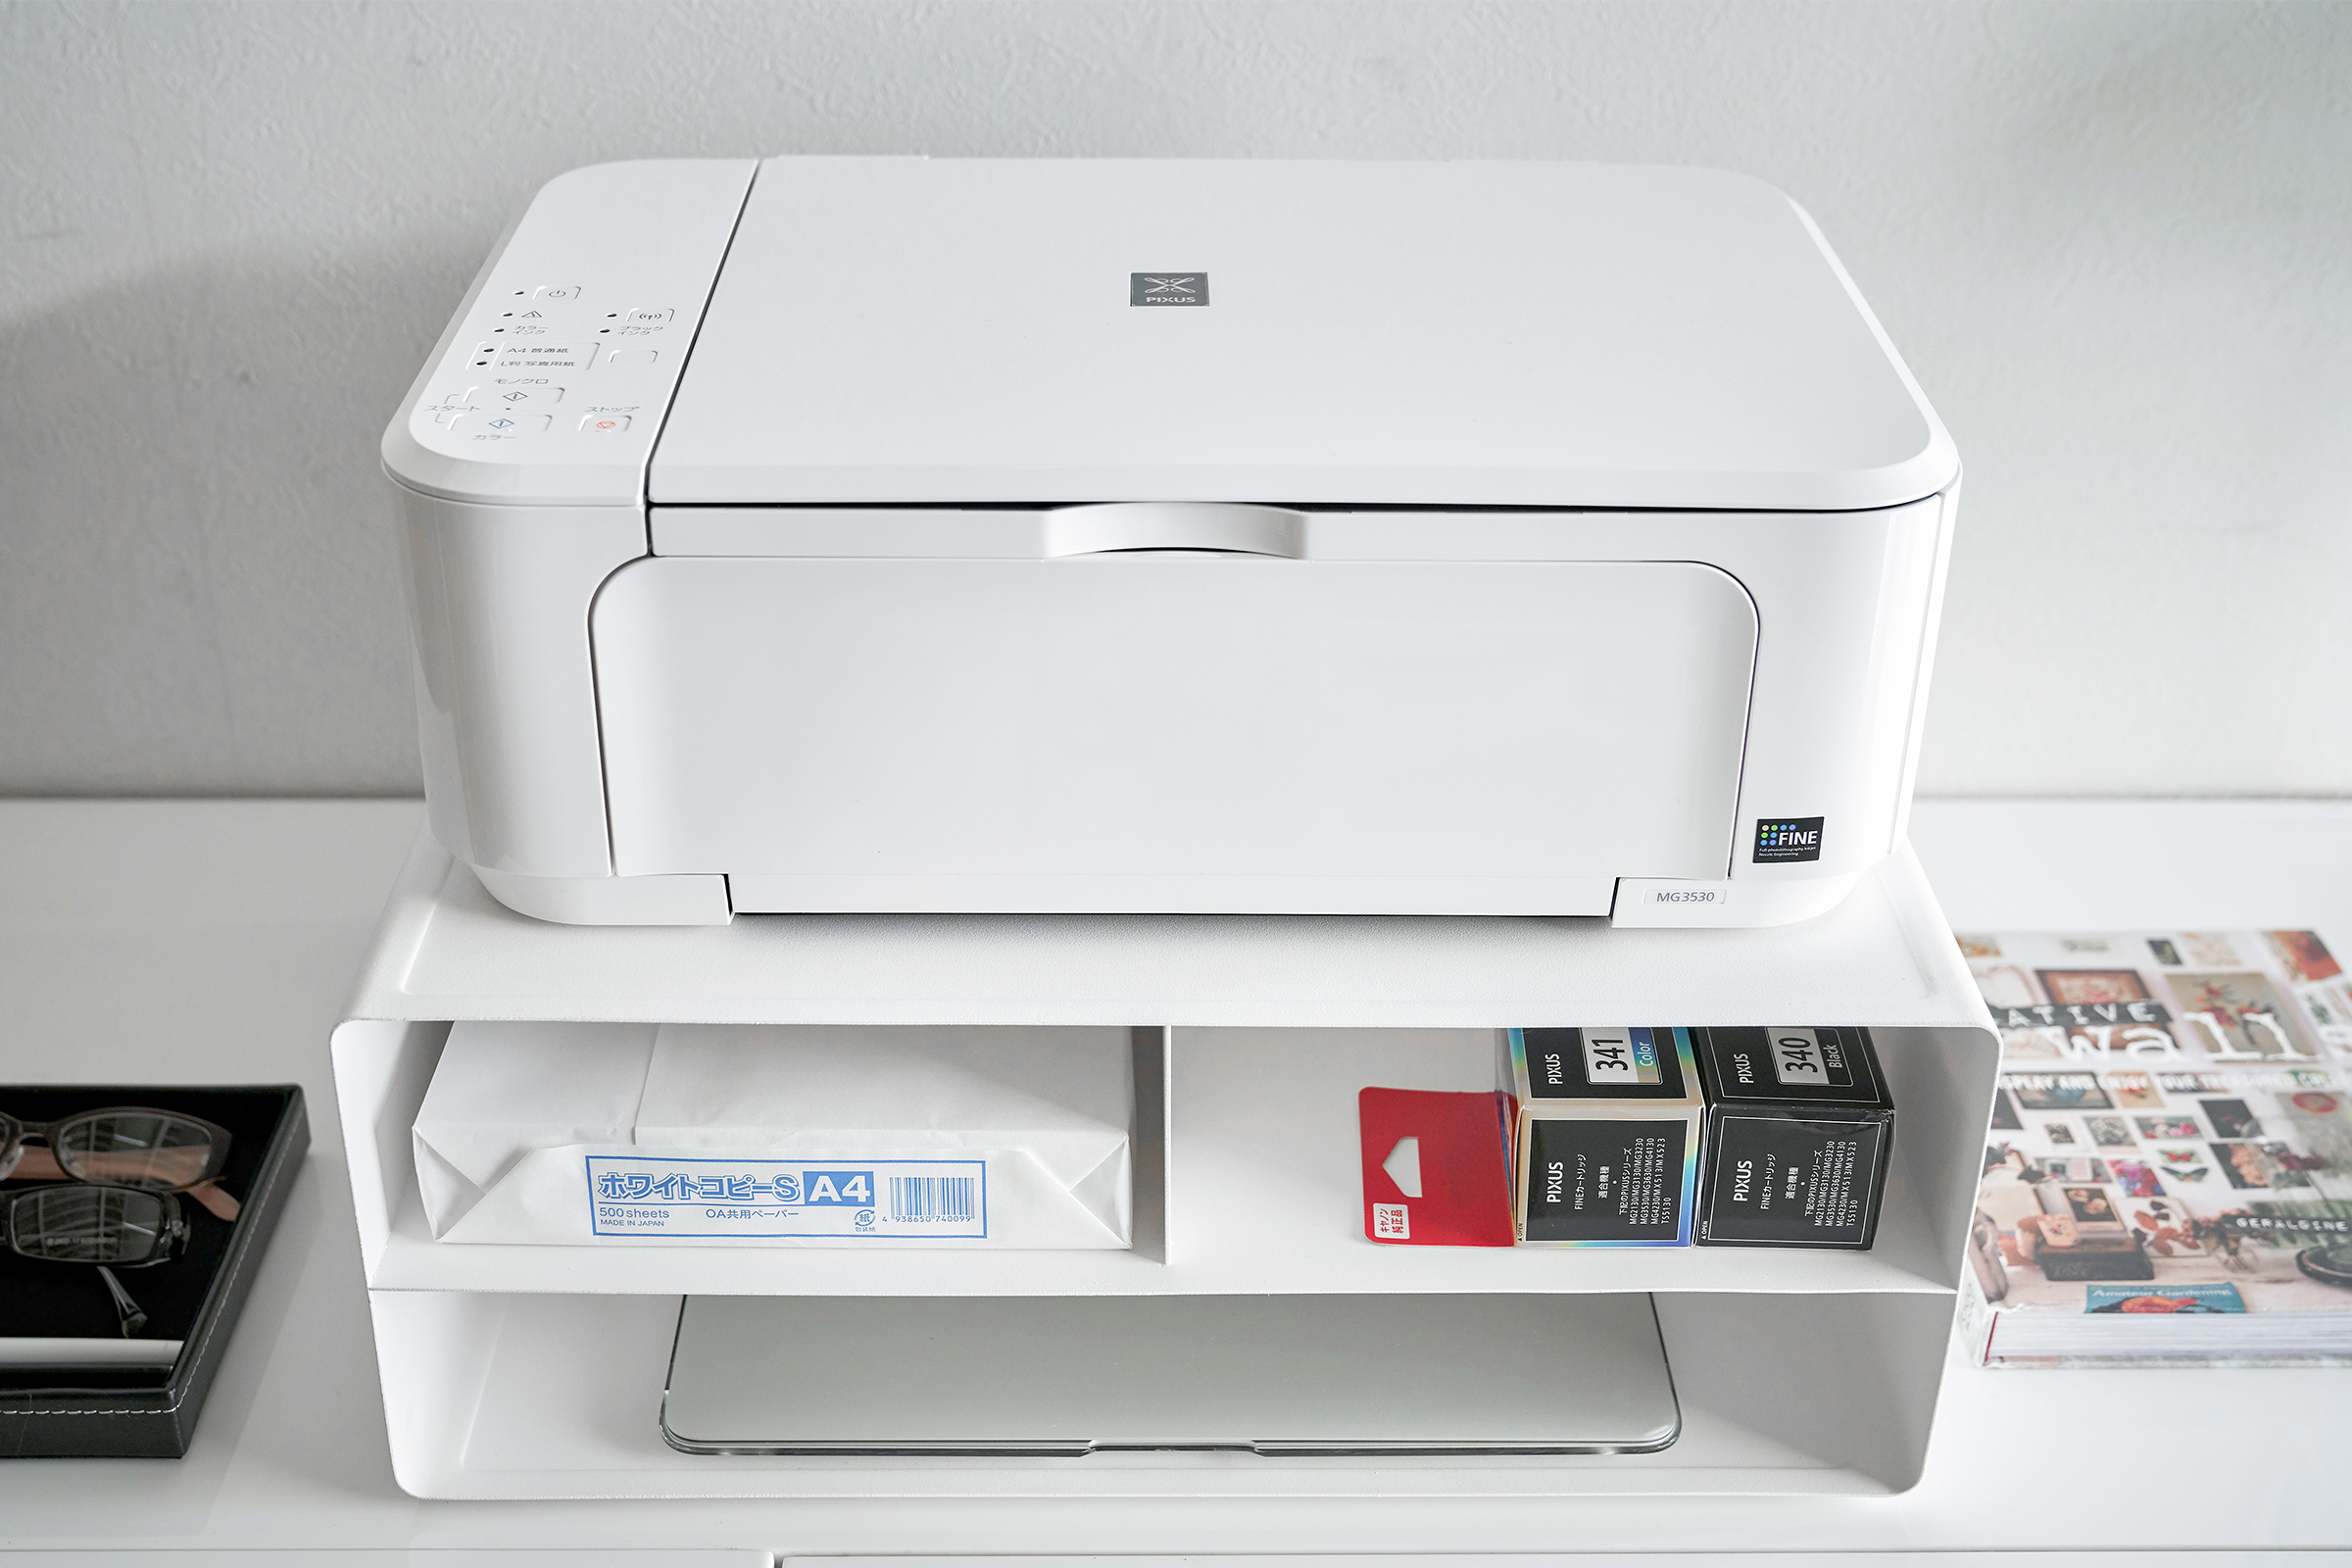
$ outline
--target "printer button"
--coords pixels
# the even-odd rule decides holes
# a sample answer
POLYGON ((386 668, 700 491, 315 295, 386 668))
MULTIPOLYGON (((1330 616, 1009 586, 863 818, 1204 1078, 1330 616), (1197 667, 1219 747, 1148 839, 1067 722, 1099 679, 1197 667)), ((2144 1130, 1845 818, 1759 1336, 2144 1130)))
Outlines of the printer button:
POLYGON ((545 408, 561 402, 565 389, 562 386, 540 385, 516 386, 495 386, 480 389, 479 402, 482 406, 512 412, 516 410, 545 408))
POLYGON ((582 292, 580 286, 540 286, 534 290, 533 298, 540 301, 561 302, 570 301, 578 299, 582 292))
POLYGON ((578 427, 583 432, 602 435, 617 434, 629 429, 631 422, 630 416, 621 415, 599 415, 591 414, 582 418, 578 427))
POLYGON ((658 325, 669 323, 674 318, 674 311, 670 309, 631 309, 625 315, 625 325, 658 325))
POLYGON ((495 409, 464 411, 454 423, 456 432, 472 438, 492 440, 513 439, 548 430, 552 422, 552 416, 517 413, 495 409))
POLYGON ((658 361, 658 352, 653 350, 625 350, 608 354, 604 363, 606 368, 651 368, 658 361))

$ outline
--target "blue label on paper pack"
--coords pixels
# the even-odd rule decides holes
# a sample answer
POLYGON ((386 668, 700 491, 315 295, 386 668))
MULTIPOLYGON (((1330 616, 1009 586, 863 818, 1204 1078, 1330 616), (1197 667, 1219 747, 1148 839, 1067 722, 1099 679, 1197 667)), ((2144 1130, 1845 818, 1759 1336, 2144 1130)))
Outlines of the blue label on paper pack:
POLYGON ((769 1159, 592 1155, 584 1157, 594 1235, 694 1239, 728 1238, 867 1238, 986 1239, 987 1229, 985 1167, 982 1160, 786 1161, 769 1159))
POLYGON ((2236 1288, 2231 1284, 2137 1285, 2125 1286, 2093 1284, 2086 1287, 2085 1312, 2164 1315, 2186 1314, 2244 1314, 2246 1307, 2236 1288))

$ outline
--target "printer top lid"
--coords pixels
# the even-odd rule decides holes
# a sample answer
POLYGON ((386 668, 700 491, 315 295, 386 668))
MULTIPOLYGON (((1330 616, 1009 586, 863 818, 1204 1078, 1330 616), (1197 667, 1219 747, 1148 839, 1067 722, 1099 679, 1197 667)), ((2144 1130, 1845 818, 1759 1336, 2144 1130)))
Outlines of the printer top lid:
POLYGON ((653 504, 963 504, 1157 500, 1839 511, 1903 504, 1946 488, 1959 472, 1953 445, 1807 216, 1778 190, 1746 176, 1696 169, 1578 164, 777 158, 760 165, 649 468, 653 504))

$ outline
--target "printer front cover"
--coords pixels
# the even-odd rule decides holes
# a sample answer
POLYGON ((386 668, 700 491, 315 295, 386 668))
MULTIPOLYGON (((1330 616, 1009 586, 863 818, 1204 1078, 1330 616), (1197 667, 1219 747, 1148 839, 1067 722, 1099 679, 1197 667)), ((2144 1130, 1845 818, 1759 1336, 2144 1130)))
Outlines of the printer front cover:
POLYGON ((1515 163, 782 158, 761 164, 650 469, 650 500, 658 504, 1050 503, 1147 500, 1844 510, 1902 504, 1943 489, 1958 473, 1950 442, 1800 209, 1772 187, 1742 175, 1684 168, 1515 163))

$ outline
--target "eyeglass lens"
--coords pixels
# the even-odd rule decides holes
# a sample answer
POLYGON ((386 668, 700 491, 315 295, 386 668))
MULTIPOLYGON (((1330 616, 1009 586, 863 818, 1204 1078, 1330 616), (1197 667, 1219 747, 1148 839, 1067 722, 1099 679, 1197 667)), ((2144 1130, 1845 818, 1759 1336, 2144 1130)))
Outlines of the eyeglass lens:
POLYGON ((30 1258, 76 1263, 130 1266, 149 1260, 164 1249, 170 1222, 169 1200, 155 1194, 119 1188, 51 1187, 19 1194, 5 1209, 7 1242, 12 1250, 30 1258))
POLYGON ((58 1165, 73 1177, 84 1181, 167 1191, 184 1187, 203 1179, 213 1158, 215 1137, 205 1125, 186 1118, 156 1111, 111 1110, 69 1119, 53 1129, 52 1142, 58 1165))

